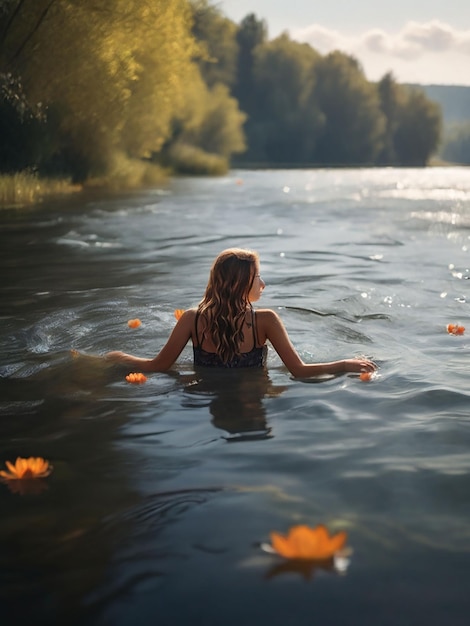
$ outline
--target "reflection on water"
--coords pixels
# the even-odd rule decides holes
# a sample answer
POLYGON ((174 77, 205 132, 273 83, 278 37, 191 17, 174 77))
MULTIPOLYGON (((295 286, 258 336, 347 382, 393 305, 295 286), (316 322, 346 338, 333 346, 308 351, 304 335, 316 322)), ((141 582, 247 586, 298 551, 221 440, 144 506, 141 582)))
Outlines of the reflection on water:
POLYGON ((126 626, 130 624, 257 624, 310 626, 313 618, 327 624, 466 626, 468 619, 468 564, 470 447, 468 370, 470 207, 469 172, 462 167, 425 170, 371 170, 239 172, 221 179, 178 179, 166 190, 40 206, 28 212, 0 212, 0 259, 4 271, 0 291, 0 465, 19 456, 43 456, 55 467, 48 479, 13 490, 0 483, 0 625, 73 623, 79 626, 126 626), (366 384, 349 375, 308 381, 292 380, 272 349, 268 355, 268 371, 194 371, 189 347, 171 372, 149 375, 145 385, 128 385, 122 373, 97 356, 115 348, 151 357, 162 346, 175 322, 173 309, 194 306, 202 296, 211 262, 220 250, 233 245, 258 249, 266 287, 261 304, 279 311, 297 348, 306 361, 329 360, 366 353, 380 364, 380 377, 366 384), (272 529, 283 532, 297 523, 325 524, 332 530, 346 530, 354 552, 347 573, 340 577, 326 565, 283 562, 260 552, 272 529), (447 335, 449 322, 468 327, 464 336, 447 335), (139 329, 129 329, 127 319, 142 319, 139 329))
POLYGON ((307 581, 313 580, 315 576, 322 572, 326 572, 329 574, 337 574, 335 569, 333 560, 317 562, 297 560, 288 560, 276 563, 269 568, 265 575, 266 580, 270 580, 276 577, 292 574, 301 576, 307 581))
POLYGON ((207 404, 212 418, 212 424, 217 428, 227 432, 226 438, 228 442, 244 441, 270 438, 272 429, 268 426, 265 405, 265 398, 275 398, 280 396, 288 387, 279 385, 273 385, 266 370, 240 370, 233 372, 200 368, 197 372, 197 376, 186 388, 186 394, 190 397, 183 403, 188 409, 207 404))

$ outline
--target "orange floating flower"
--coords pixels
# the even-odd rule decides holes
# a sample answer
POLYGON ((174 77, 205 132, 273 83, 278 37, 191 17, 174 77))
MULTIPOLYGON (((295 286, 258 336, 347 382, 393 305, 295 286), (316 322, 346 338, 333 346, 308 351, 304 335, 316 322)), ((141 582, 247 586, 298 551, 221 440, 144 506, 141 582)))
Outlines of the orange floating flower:
POLYGON ((43 478, 49 476, 53 468, 48 461, 40 457, 34 457, 24 458, 18 457, 14 465, 8 461, 5 463, 9 471, 0 470, 0 479, 4 481, 19 480, 28 480, 34 478, 43 478))
POLYGON ((136 384, 142 384, 146 382, 147 381, 147 377, 142 373, 131 373, 126 376, 126 380, 131 383, 136 384))
POLYGON ((271 532, 270 535, 273 549, 280 555, 287 559, 322 560, 330 559, 344 547, 347 539, 347 534, 343 531, 331 536, 323 524, 313 528, 303 525, 298 525, 289 529, 287 536, 284 536, 276 532, 271 532))
POLYGON ((448 324, 447 327, 447 331, 449 334, 458 335, 463 335, 465 331, 465 327, 464 326, 460 326, 456 324, 448 324))
POLYGON ((141 320, 139 319, 131 319, 127 321, 129 328, 137 328, 141 326, 141 320))
POLYGON ((176 319, 177 320, 179 320, 181 318, 185 311, 184 309, 177 309, 174 311, 174 315, 176 319))

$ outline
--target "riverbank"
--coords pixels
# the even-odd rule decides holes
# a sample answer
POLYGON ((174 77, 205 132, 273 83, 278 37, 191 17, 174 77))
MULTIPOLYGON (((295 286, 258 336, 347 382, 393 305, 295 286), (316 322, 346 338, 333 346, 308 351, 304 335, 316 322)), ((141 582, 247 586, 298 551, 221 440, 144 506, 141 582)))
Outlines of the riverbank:
MULTIPOLYGON (((0 208, 17 208, 34 204, 48 198, 91 190, 122 191, 138 188, 143 188, 167 182, 169 177, 182 175, 172 172, 154 164, 139 162, 137 168, 135 162, 131 167, 128 162, 126 168, 121 167, 110 176, 102 179, 91 179, 83 184, 74 184, 68 179, 60 179, 42 178, 33 173, 22 172, 9 175, 0 175, 0 208)), ((255 170, 262 169, 329 169, 329 166, 315 166, 311 164, 284 164, 282 168, 278 164, 249 164, 237 165, 238 169, 250 169, 255 170)), ((425 167, 450 167, 458 165, 435 158, 425 167)), ((211 172, 207 171, 192 174, 199 176, 210 175, 223 176, 223 171, 211 172)), ((335 169, 350 169, 352 166, 336 167, 335 169)))
POLYGON ((102 191, 119 192, 139 188, 151 187, 167 181, 170 175, 169 170, 159 165, 146 161, 126 159, 116 155, 113 164, 113 168, 105 175, 88 179, 82 184, 77 184, 66 178, 52 178, 40 177, 37 173, 29 172, 20 172, 12 174, 0 174, 0 208, 17 208, 34 204, 48 198, 72 194, 84 191, 102 191))
POLYGON ((81 185, 72 184, 70 180, 64 179, 44 179, 39 177, 33 173, 17 173, 9 175, 0 175, 0 208, 15 207, 19 207, 36 203, 47 197, 55 196, 63 194, 77 193, 83 189, 81 185))

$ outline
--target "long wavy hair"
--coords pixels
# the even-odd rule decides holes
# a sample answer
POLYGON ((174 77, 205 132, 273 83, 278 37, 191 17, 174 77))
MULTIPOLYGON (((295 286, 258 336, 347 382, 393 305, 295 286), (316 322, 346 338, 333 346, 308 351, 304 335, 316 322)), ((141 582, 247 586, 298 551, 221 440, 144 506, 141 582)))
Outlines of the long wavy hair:
POLYGON ((240 354, 240 345, 243 341, 243 326, 247 307, 250 306, 249 297, 259 262, 258 254, 253 251, 236 248, 231 248, 219 253, 212 266, 205 294, 198 307, 198 312, 206 324, 206 328, 216 348, 216 352, 225 364, 240 354))

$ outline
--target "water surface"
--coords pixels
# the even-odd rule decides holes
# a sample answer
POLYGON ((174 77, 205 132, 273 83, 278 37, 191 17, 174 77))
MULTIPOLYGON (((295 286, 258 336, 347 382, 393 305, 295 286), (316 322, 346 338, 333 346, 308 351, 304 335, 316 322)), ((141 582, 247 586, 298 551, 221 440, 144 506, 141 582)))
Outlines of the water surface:
POLYGON ((165 624, 217 625, 356 624, 376 626, 467 625, 470 523, 469 322, 470 177, 465 167, 420 170, 404 169, 281 171, 235 171, 222 179, 177 179, 165 188, 116 197, 66 200, 19 211, 1 211, 0 465, 19 456, 44 456, 55 468, 41 493, 17 494, 0 484, 0 624, 63 623, 91 626, 165 624), (146 385, 132 386, 96 358, 71 359, 70 348, 95 356, 116 348, 150 357, 162 346, 175 322, 173 309, 195 306, 203 294, 213 257, 230 245, 253 248, 261 254, 261 273, 267 285, 259 305, 277 309, 304 361, 332 360, 366 353, 380 364, 379 378, 367 384, 352 376, 306 381, 294 380, 271 349, 266 372, 194 372, 189 346, 169 374, 151 374, 146 385), (271 530, 285 531, 298 522, 347 531, 354 552, 345 574, 283 562, 259 549, 271 530), (466 324, 468 333, 456 338, 445 331, 448 323, 466 324), (140 317, 143 326, 131 331, 126 323, 140 317))

